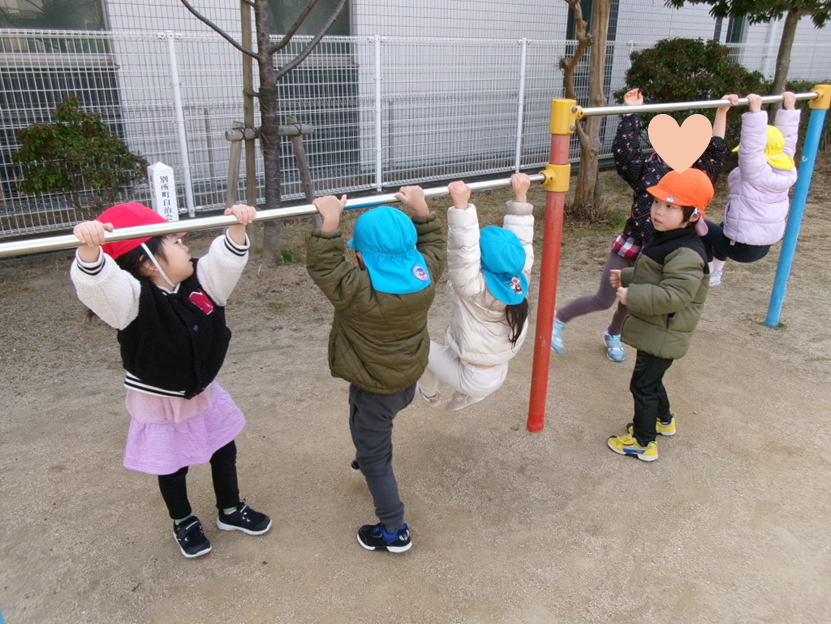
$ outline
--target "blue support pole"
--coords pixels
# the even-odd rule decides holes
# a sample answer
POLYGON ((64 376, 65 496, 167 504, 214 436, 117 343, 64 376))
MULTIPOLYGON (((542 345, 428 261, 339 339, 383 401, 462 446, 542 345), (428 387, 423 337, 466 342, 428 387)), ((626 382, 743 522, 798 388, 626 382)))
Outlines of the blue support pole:
POLYGON ((767 316, 765 323, 768 327, 777 327, 792 265, 814 167, 823 125, 828 106, 826 102, 824 108, 812 108, 801 160, 785 233, 779 259, 767 316))

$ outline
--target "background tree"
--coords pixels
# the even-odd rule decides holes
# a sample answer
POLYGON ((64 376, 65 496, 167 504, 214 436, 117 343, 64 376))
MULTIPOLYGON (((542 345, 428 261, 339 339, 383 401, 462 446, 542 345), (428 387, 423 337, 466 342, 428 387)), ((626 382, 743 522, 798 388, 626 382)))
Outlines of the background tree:
POLYGON ((710 15, 717 18, 732 17, 746 17, 751 24, 764 23, 785 18, 777 56, 774 80, 771 89, 773 93, 780 93, 785 90, 790 63, 791 52, 799 19, 810 14, 815 27, 823 28, 831 15, 831 0, 666 0, 666 5, 679 8, 686 3, 711 5, 710 15))
MULTIPOLYGON (((201 14, 186 0, 180 0, 189 11, 223 37, 237 49, 257 62, 260 86, 254 94, 260 102, 261 120, 259 138, 264 160, 265 190, 265 209, 281 208, 281 165, 280 161, 281 139, 279 132, 279 111, 277 83, 286 75, 302 63, 329 30, 348 0, 339 0, 335 8, 320 30, 300 53, 280 68, 275 68, 275 54, 286 47, 313 9, 318 0, 311 0, 282 38, 275 43, 271 43, 268 0, 240 0, 248 3, 253 8, 256 33, 257 51, 245 47, 201 14)), ((264 250, 277 261, 281 261, 279 220, 267 223, 264 250)))
POLYGON ((25 179, 19 182, 19 189, 25 193, 39 195, 57 192, 65 193, 69 203, 87 219, 100 210, 104 204, 115 204, 122 190, 146 178, 147 161, 141 156, 130 151, 121 139, 110 131, 97 115, 82 111, 78 98, 68 97, 57 104, 54 113, 54 122, 34 124, 17 132, 17 139, 20 149, 12 159, 21 166, 25 179))
MULTIPOLYGON (((607 38, 610 12, 614 0, 594 0, 592 8, 590 32, 583 17, 580 0, 566 0, 574 14, 577 45, 571 58, 560 58, 559 65, 564 72, 565 98, 575 99, 574 72, 585 51, 589 49, 589 91, 588 102, 579 102, 582 106, 599 107, 607 105, 604 91, 607 38)), ((570 215, 581 220, 593 221, 600 217, 602 212, 598 203, 597 183, 601 145, 600 135, 603 119, 599 116, 591 116, 582 124, 577 124, 576 131, 581 147, 581 156, 576 189, 569 211, 570 215)))

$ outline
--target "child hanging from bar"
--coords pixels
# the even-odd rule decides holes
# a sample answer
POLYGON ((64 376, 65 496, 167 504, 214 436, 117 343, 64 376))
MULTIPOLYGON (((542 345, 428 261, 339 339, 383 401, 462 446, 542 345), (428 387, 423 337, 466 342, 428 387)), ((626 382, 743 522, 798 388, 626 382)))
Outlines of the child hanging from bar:
MULTIPOLYGON (((652 198, 647 189, 657 184, 670 169, 656 153, 644 157, 641 145, 641 115, 637 114, 622 115, 612 147, 617 173, 633 188, 633 201, 630 214, 621 233, 612 244, 596 294, 581 297, 556 310, 552 331, 551 348, 555 353, 564 353, 563 335, 566 324, 579 316, 610 308, 616 301, 615 291, 609 284, 610 271, 633 266, 642 248, 654 237, 655 231, 650 220, 652 198)), ((726 154, 725 132, 727 112, 731 106, 717 108, 710 142, 703 154, 692 166, 703 171, 715 185, 722 171, 726 154)), ((619 301, 609 325, 604 330, 603 339, 607 357, 615 363, 625 360, 625 350, 621 343, 620 334, 627 311, 625 303, 619 301)), ((624 94, 624 103, 630 106, 643 105, 644 98, 639 88, 635 88, 624 94)), ((737 96, 732 95, 724 97, 735 103, 737 96)))
POLYGON ((705 243, 711 270, 710 287, 720 285, 724 266, 728 258, 743 263, 752 263, 766 256, 771 246, 781 240, 784 234, 789 206, 789 190, 796 183, 797 173, 794 162, 800 119, 800 110, 795 109, 795 93, 783 92, 784 108, 776 113, 776 126, 767 125, 767 113, 761 109, 762 104, 760 95, 748 94, 749 111, 743 114, 740 145, 732 151, 738 151, 739 166, 729 173, 728 181, 729 195, 723 221, 720 226, 708 221, 700 221, 695 228, 705 243))
POLYGON ((472 190, 462 181, 454 182, 448 185, 453 206, 448 209, 448 289, 450 297, 450 318, 443 345, 431 340, 429 364, 417 386, 418 393, 428 405, 435 407, 440 404, 439 379, 455 391, 446 407, 447 411, 460 410, 481 401, 501 387, 506 377, 509 362, 520 350, 526 337, 529 306, 527 296, 531 269, 534 260, 533 241, 534 226, 533 207, 526 199, 531 180, 524 174, 515 174, 510 178, 515 200, 508 200, 502 227, 490 226, 480 229, 475 205, 469 202, 472 190))
POLYGON ((245 418, 226 391, 215 380, 225 358, 232 332, 226 327, 224 306, 247 263, 249 246, 244 227, 257 215, 253 207, 237 204, 224 212, 240 221, 212 242, 209 252, 199 260, 193 260, 177 234, 104 243, 104 233, 120 228, 168 222, 161 215, 136 202, 110 207, 95 220, 78 223, 73 232, 85 245, 78 248, 70 273, 79 298, 97 316, 117 330, 127 387, 126 407, 131 417, 124 462, 126 468, 158 476, 159 488, 173 523, 173 534, 183 556, 194 559, 212 550, 199 519, 193 513, 187 496, 186 477, 189 466, 210 462, 218 513, 215 525, 223 531, 239 530, 249 535, 261 535, 271 528, 271 519, 240 501, 237 478, 235 439, 245 426, 245 418))
POLYGON ((333 304, 334 316, 329 341, 329 363, 331 374, 349 382, 349 423, 356 454, 352 469, 363 474, 373 500, 378 524, 361 526, 357 533, 357 541, 365 549, 401 553, 411 548, 412 542, 392 465, 392 442, 393 422, 398 413, 412 402, 418 380, 427 366, 430 342, 427 330, 427 315, 435 294, 435 285, 446 264, 446 245, 440 220, 430 211, 421 187, 405 187, 395 196, 416 213, 412 219, 393 207, 383 206, 364 212, 355 223, 353 238, 347 245, 355 250, 359 267, 347 261, 344 255, 346 246, 339 228, 340 216, 347 198, 321 197, 313 201, 323 220, 320 228, 312 231, 307 243, 307 269, 312 279, 333 304))

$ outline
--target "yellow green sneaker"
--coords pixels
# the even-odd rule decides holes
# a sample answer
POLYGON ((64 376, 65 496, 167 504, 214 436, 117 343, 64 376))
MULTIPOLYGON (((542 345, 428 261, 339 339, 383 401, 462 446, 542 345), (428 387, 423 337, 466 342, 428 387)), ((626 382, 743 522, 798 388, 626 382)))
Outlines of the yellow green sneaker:
POLYGON ((608 439, 608 445, 610 449, 619 454, 624 455, 633 455, 643 461, 655 461, 658 457, 658 451, 657 442, 653 441, 646 446, 641 446, 633 435, 628 434, 624 436, 613 436, 608 439))
MULTIPOLYGON (((656 422, 656 433, 663 436, 672 436, 676 434, 676 415, 673 411, 670 421, 666 423, 657 418, 656 422)), ((629 434, 633 434, 633 423, 629 423, 627 426, 627 430, 629 434)))

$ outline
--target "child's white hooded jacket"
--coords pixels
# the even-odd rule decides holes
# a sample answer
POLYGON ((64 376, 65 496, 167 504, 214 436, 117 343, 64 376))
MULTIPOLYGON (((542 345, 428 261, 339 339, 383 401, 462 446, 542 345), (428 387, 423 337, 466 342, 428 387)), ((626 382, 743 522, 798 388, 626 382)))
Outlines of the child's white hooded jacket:
MULTIPOLYGON (((478 216, 474 205, 470 203, 466 210, 459 210, 451 206, 448 211, 448 287, 451 303, 450 318, 445 337, 446 343, 461 360, 477 366, 491 366, 506 363, 518 353, 524 341, 528 326, 527 319, 520 337, 513 346, 510 341, 511 329, 505 318, 506 305, 491 295, 487 288, 485 278, 481 270, 478 216)), ((502 227, 516 234, 525 250, 526 260, 523 270, 530 286, 530 273, 534 258, 533 241, 534 216, 532 204, 509 200, 502 227)))

